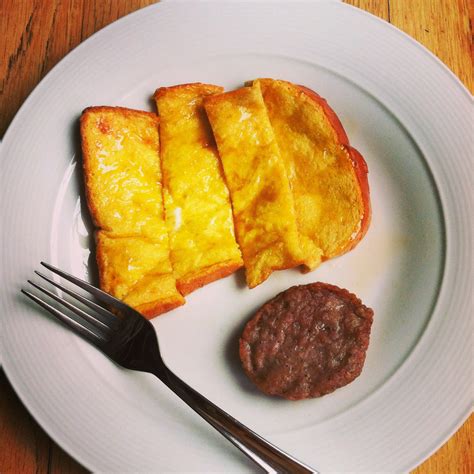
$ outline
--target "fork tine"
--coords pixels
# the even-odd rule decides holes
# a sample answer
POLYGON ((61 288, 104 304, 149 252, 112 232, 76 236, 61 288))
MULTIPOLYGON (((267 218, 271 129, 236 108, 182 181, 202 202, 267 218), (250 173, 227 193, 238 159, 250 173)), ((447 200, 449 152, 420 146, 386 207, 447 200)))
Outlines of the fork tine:
POLYGON ((21 289, 21 292, 31 299, 36 303, 48 311, 59 320, 94 344, 99 345, 105 342, 103 338, 97 334, 73 319, 66 314, 58 310, 54 307, 32 293, 26 290, 21 289))
POLYGON ((45 262, 40 262, 44 267, 78 286, 94 295, 101 301, 115 307, 115 308, 130 311, 130 307, 121 301, 105 292, 76 277, 65 272, 45 262))
POLYGON ((119 324, 117 317, 113 313, 92 301, 76 292, 61 285, 40 272, 35 270, 35 273, 49 283, 58 288, 62 291, 76 299, 93 310, 98 313, 97 318, 106 325, 116 329, 119 324))
POLYGON ((66 300, 60 297, 54 293, 30 280, 27 280, 30 284, 48 296, 64 306, 68 309, 76 314, 80 317, 92 324, 96 327, 106 332, 110 332, 111 328, 95 317, 70 303, 66 300))

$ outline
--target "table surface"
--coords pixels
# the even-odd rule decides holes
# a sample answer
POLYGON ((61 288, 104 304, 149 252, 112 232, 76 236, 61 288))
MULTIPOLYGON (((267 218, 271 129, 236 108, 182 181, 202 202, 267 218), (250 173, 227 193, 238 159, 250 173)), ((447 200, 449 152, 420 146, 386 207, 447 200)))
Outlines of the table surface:
MULTIPOLYGON (((0 36, 2 40, 0 56, 0 137, 2 137, 15 114, 28 95, 50 69, 72 49, 96 31, 124 15, 155 2, 154 0, 111 0, 107 2, 99 0, 0 0, 0 36)), ((346 0, 346 2, 375 14, 404 31, 423 44, 441 59, 461 80, 472 93, 474 89, 472 69, 472 41, 471 20, 474 13, 474 7, 469 12, 469 0, 346 0)), ((4 373, 0 373, 0 472, 45 473, 85 473, 85 469, 53 442, 31 416, 16 396, 4 373)), ((451 439, 413 472, 417 474, 452 473, 469 473, 474 472, 471 442, 474 416, 471 416, 451 439)))

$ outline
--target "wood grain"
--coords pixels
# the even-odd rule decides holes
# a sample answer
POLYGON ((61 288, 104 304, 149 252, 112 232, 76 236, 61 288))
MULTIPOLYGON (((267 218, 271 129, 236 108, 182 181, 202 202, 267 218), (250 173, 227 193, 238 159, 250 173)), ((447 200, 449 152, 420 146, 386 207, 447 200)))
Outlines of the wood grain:
POLYGON ((0 473, 13 472, 45 474, 48 472, 51 442, 49 438, 31 416, 21 403, 9 384, 2 370, 0 376, 0 473))
POLYGON ((474 415, 471 415, 461 428, 433 455, 412 472, 412 474, 442 474, 446 473, 465 474, 471 474, 474 472, 473 451, 472 443, 474 431, 474 415))
MULTIPOLYGON (((153 0, 50 0, 0 0, 0 118, 0 138, 20 106, 33 89, 50 69, 72 49, 96 31, 127 13, 156 2, 153 0)), ((393 24, 423 44, 441 59, 462 81, 472 92, 474 88, 472 66, 472 29, 473 2, 468 0, 349 0, 345 2, 370 12, 393 24)), ((0 371, 0 473, 61 473, 81 474, 87 471, 82 467, 49 438, 29 414, 13 391, 4 374, 0 371)), ((452 473, 469 474, 474 471, 472 451, 472 438, 474 427, 474 416, 471 416, 456 434, 436 453, 415 470, 412 474, 439 474, 452 473)))
POLYGON ((43 0, 0 0, 0 34, 2 39, 0 55, 0 138, 4 135, 7 127, 21 105, 34 88, 53 66, 69 52, 92 34, 117 19, 138 9, 156 2, 156 0, 113 0, 109 1, 91 0, 69 0, 65 1, 43 0))
POLYGON ((345 0, 345 4, 346 3, 364 10, 387 21, 390 19, 389 14, 390 9, 388 0, 345 0))
POLYGON ((472 44, 471 19, 469 13, 468 0, 413 0, 409 2, 405 0, 390 0, 390 22, 420 42, 443 61, 461 80, 472 93, 474 89, 471 48, 472 44))

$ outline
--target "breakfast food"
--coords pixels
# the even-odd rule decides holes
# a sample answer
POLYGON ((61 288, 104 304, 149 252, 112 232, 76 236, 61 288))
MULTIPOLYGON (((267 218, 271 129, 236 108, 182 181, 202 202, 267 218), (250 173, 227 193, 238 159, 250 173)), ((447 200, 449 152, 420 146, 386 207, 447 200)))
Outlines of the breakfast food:
POLYGON ((87 201, 96 227, 97 257, 101 287, 150 317, 185 303, 183 296, 205 284, 228 275, 245 264, 247 286, 254 288, 268 278, 273 271, 301 266, 308 271, 316 268, 321 262, 351 250, 367 232, 371 216, 367 166, 362 156, 351 146, 339 119, 323 98, 306 87, 275 79, 256 79, 240 89, 225 93, 222 87, 203 83, 185 84, 157 89, 154 96, 160 117, 152 113, 116 107, 89 107, 80 118, 87 201))
POLYGON ((96 255, 99 269, 100 283, 102 289, 122 300, 145 316, 152 317, 172 309, 184 303, 184 299, 176 289, 176 282, 169 259, 169 250, 167 246, 146 238, 139 237, 117 236, 104 231, 97 231, 96 236, 96 255))
POLYGON ((237 239, 241 249, 245 267, 248 286, 252 288, 264 281, 275 270, 294 267, 301 263, 300 244, 296 223, 296 218, 290 186, 260 91, 260 85, 248 86, 235 91, 207 97, 204 102, 218 148, 231 198, 237 239))
POLYGON ((177 290, 169 256, 168 234, 164 218, 159 157, 158 117, 151 113, 116 107, 92 107, 85 110, 81 117, 81 136, 87 201, 93 221, 96 227, 97 259, 100 283, 102 289, 129 304, 146 316, 150 318, 184 303, 183 297, 177 290))
POLYGON ((223 88, 218 86, 196 83, 161 88, 156 91, 155 98, 160 117, 160 133, 161 157, 165 211, 170 244, 170 256, 179 291, 185 295, 205 284, 228 275, 242 266, 241 254, 235 239, 231 204, 222 173, 216 146, 209 123, 202 104, 205 97, 223 92, 223 88))
POLYGON ((370 221, 370 205, 366 163, 360 153, 349 145, 349 140, 338 118, 325 100, 309 89, 285 81, 269 79, 260 79, 253 82, 260 85, 270 120, 287 173, 292 191, 305 266, 309 269, 314 269, 321 261, 337 256, 350 250, 359 242, 366 232, 370 221))
POLYGON ((358 298, 344 289, 326 283, 314 283, 290 288, 263 305, 246 325, 240 340, 240 356, 245 372, 262 392, 291 400, 295 400, 323 396, 353 381, 362 371, 369 342, 373 311, 362 304, 358 298))

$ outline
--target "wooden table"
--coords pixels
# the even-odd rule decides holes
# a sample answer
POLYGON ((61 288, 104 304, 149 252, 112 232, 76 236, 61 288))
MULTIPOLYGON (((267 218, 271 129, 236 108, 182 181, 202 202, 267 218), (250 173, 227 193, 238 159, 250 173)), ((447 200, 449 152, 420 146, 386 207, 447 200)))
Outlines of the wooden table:
MULTIPOLYGON (((0 76, 0 138, 4 134, 15 113, 27 96, 48 71, 73 48, 93 33, 113 21, 133 11, 153 3, 153 0, 66 0, 62 1, 44 0, 0 0, 0 27, 1 49, 0 76)), ((472 70, 470 13, 467 0, 346 0, 351 4, 366 10, 390 22, 416 39, 437 55, 460 78, 470 91, 474 90, 472 70)), ((4 374, 0 371, 0 472, 43 473, 51 472, 64 473, 80 473, 87 471, 53 442, 29 414, 15 394, 4 374)), ((471 442, 473 430, 473 416, 471 416, 455 435, 436 453, 415 470, 415 474, 452 473, 469 473, 474 472, 471 442)))

